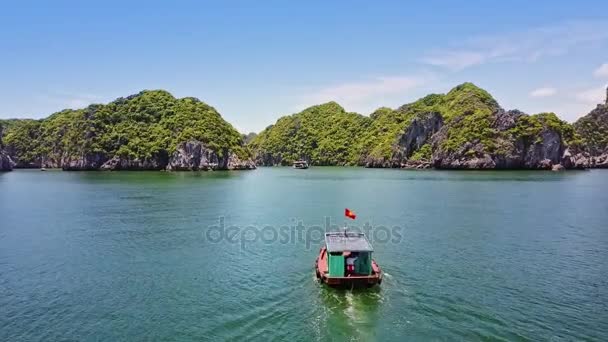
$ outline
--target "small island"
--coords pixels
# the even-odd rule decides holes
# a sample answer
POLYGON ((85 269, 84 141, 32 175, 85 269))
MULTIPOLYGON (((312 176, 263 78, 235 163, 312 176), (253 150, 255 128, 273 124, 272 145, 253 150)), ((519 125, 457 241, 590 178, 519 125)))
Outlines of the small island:
POLYGON ((214 108, 195 98, 175 98, 170 93, 160 90, 146 91, 134 95, 118 99, 106 105, 96 104, 77 110, 64 110, 41 120, 5 120, 3 138, 6 154, 14 168, 61 168, 68 171, 91 170, 217 170, 254 169, 254 164, 239 132, 222 118, 214 108))
POLYGON ((369 116, 346 112, 341 106, 334 102, 311 107, 299 113, 282 117, 251 140, 250 147, 258 166, 289 165, 295 160, 306 159, 313 165, 346 165, 387 168, 487 169, 579 169, 599 167, 608 167, 608 100, 573 124, 560 120, 555 113, 544 113, 529 115, 517 110, 504 110, 489 93, 471 83, 465 83, 455 87, 446 94, 432 94, 396 109, 380 108, 369 116))
POLYGON ((25 119, 0 120, 0 170, 6 171, 15 168, 60 168, 67 171, 88 170, 160 170, 177 171, 218 170, 249 170, 261 166, 291 165, 296 160, 306 160, 310 165, 329 166, 360 166, 376 168, 499 169, 579 169, 608 167, 608 89, 606 101, 571 125, 552 113, 526 114, 520 111, 503 109, 489 93, 471 83, 465 83, 455 87, 446 94, 431 94, 396 109, 381 107, 368 116, 346 112, 338 103, 330 102, 308 108, 299 113, 282 117, 260 133, 241 134, 212 107, 195 98, 175 98, 165 90, 148 90, 105 104, 94 104, 82 109, 61 111, 41 120, 25 119))

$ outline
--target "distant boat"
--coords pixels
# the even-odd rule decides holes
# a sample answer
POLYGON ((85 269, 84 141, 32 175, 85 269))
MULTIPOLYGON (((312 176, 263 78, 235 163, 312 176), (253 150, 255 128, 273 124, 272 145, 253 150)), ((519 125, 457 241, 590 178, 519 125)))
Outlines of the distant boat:
POLYGON ((39 171, 47 171, 47 169, 43 167, 39 169, 41 170, 39 171))
POLYGON ((338 286, 364 286, 371 287, 377 284, 381 284, 383 275, 381 269, 372 257, 373 248, 363 233, 345 232, 330 232, 325 234, 325 244, 320 250, 315 263, 316 276, 320 281, 329 285, 338 286))
POLYGON ((298 169, 307 169, 309 167, 308 163, 304 160, 298 160, 293 163, 293 168, 298 169))

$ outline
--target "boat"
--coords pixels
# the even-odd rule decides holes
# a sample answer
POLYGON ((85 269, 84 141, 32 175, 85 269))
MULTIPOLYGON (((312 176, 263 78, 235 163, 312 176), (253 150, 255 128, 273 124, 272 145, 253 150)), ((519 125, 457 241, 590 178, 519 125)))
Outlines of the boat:
POLYGON ((331 232, 325 233, 325 244, 319 249, 319 254, 315 262, 316 277, 321 282, 331 286, 346 286, 350 287, 359 286, 363 286, 370 287, 381 284, 383 275, 381 268, 372 258, 373 249, 371 244, 363 233, 345 232, 331 232))
POLYGON ((307 162, 308 161, 302 160, 298 160, 293 163, 293 168, 298 169, 307 169, 309 166, 307 162))
POLYGON ((42 168, 41 166, 40 171, 47 171, 47 169, 43 167, 42 168))

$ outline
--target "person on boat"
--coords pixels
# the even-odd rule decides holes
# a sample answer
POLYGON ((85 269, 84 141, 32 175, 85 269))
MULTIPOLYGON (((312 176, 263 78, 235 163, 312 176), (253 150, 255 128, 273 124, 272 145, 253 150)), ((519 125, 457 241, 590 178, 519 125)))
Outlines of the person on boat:
POLYGON ((345 252, 346 262, 347 270, 346 270, 348 275, 353 274, 354 274, 355 268, 355 261, 356 261, 358 257, 357 257, 356 253, 349 252, 345 252))

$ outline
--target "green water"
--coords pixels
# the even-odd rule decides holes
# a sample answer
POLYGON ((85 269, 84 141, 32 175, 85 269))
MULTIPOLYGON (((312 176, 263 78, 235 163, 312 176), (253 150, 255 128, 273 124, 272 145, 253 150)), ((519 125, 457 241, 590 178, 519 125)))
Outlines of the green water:
POLYGON ((584 340, 607 341, 608 333, 608 172, 598 170, 582 172, 455 172, 317 168, 305 170, 286 168, 265 168, 249 172, 174 173, 145 172, 101 173, 18 171, 0 174, 0 341, 67 340, 288 340, 297 341, 322 340, 400 341, 409 340, 584 340), (381 287, 369 291, 328 289, 315 282, 312 267, 318 248, 318 228, 328 219, 341 226, 345 206, 357 212, 359 225, 368 222, 375 227, 375 258, 387 274, 381 287), (220 218, 238 234, 230 240, 217 235, 220 218), (287 227, 301 221, 306 228, 301 240, 287 227))

